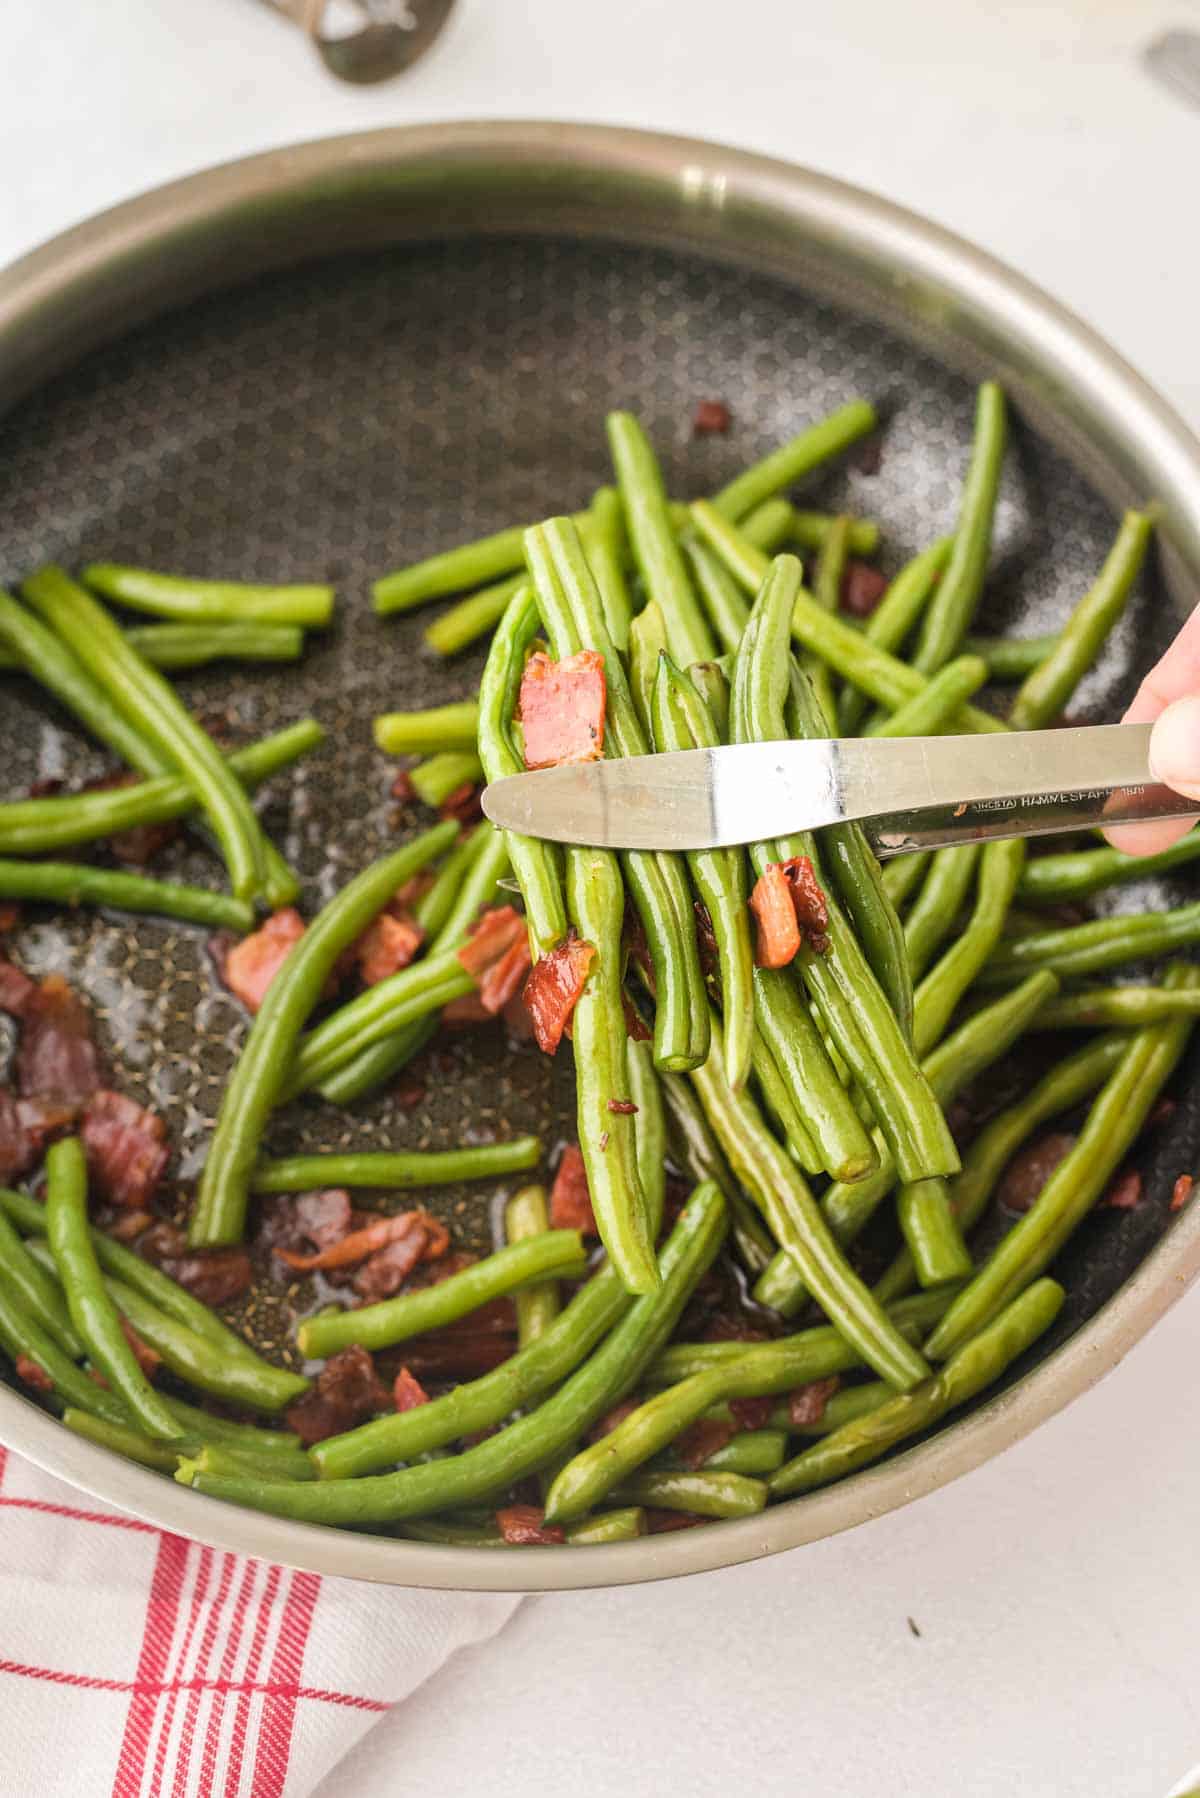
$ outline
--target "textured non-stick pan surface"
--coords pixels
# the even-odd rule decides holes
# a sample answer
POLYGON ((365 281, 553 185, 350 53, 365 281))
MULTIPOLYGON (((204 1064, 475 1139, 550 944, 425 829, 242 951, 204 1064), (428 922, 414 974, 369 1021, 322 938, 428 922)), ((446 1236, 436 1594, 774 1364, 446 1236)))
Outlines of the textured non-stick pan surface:
MULTIPOLYGON (((91 357, 8 415, 0 429, 0 578, 11 583, 42 560, 119 559, 188 572, 267 580, 332 579, 339 589, 338 625, 295 666, 180 676, 186 700, 241 741, 313 712, 329 729, 328 746, 271 787, 267 823, 303 877, 308 912, 386 846, 427 820, 417 807, 398 815, 388 791, 394 769, 372 746, 370 720, 381 709, 428 705, 473 692, 482 656, 442 663, 421 649, 422 614, 380 621, 367 603, 372 576, 472 535, 581 504, 609 473, 602 424, 608 407, 635 407, 660 449, 673 493, 700 495, 809 421, 858 393, 874 398, 887 420, 879 468, 845 464, 811 484, 806 500, 879 518, 888 570, 952 525, 972 427, 972 387, 883 330, 768 279, 663 252, 528 239, 435 245, 330 261, 199 302, 91 357), (693 440, 690 423, 699 398, 723 398, 735 420, 729 436, 693 440)), ((159 920, 30 911, 11 948, 30 972, 64 971, 95 1007, 114 1082, 167 1116, 181 1204, 190 1189, 246 1018, 213 975, 203 933, 159 920)), ((567 1052, 555 1067, 487 1032, 460 1035, 424 1066, 428 1098, 414 1111, 386 1096, 351 1113, 304 1103, 275 1120, 271 1148, 442 1146, 534 1129, 552 1146, 569 1132, 572 1106, 567 1052)), ((1072 469, 1016 421, 985 617, 987 627, 1039 633, 1061 619, 1105 555, 1115 520, 1072 469)), ((1182 1104, 1142 1161, 1147 1197, 1136 1211, 1097 1213, 1061 1260, 1071 1299, 1045 1352, 1106 1301, 1163 1230, 1174 1176, 1194 1164, 1200 1121, 1187 1077, 1182 1104)), ((18 676, 0 676, 0 792, 17 797, 37 779, 85 780, 112 764, 18 676)), ((1152 570, 1074 711, 1109 719, 1169 632, 1171 612, 1152 570)), ((254 1337, 288 1355, 295 1309, 310 1303, 307 1289, 263 1282, 251 1302, 254 1337)), ((427 1196, 460 1234, 487 1239, 496 1189, 472 1187, 427 1196)), ((174 848, 158 871, 214 884, 222 875, 210 852, 195 843, 174 848)), ((1164 902, 1142 885, 1114 899, 1125 910, 1164 902)))

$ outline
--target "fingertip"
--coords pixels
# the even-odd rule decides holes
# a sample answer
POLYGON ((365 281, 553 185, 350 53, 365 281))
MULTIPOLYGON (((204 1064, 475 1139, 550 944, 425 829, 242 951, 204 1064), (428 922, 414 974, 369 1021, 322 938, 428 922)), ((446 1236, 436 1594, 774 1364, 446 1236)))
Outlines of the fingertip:
POLYGON ((1159 781, 1190 798, 1200 798, 1200 696, 1192 695, 1177 700, 1167 706, 1154 723, 1150 738, 1149 757, 1151 771, 1159 781))

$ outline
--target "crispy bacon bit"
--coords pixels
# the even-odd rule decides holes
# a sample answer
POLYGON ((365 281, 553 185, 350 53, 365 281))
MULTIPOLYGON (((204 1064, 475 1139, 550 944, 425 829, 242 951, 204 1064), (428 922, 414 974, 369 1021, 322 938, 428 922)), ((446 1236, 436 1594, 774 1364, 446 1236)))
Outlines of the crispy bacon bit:
POLYGON ((165 1272, 202 1302, 214 1308, 230 1302, 248 1290, 252 1283, 253 1273, 249 1254, 239 1246, 192 1250, 178 1257, 164 1259, 160 1264, 165 1272))
POLYGON ((767 1427, 772 1411, 772 1401, 770 1397, 757 1397, 730 1400, 729 1408, 739 1431, 757 1431, 767 1427))
POLYGON ((477 1377, 492 1371, 510 1358, 516 1349, 516 1336, 493 1331, 463 1332, 443 1330, 412 1338, 406 1346, 406 1364, 419 1376, 433 1380, 459 1380, 477 1377))
POLYGON ((757 923, 756 964, 765 968, 780 968, 789 965, 799 951, 802 940, 791 891, 782 864, 768 864, 750 894, 749 904, 757 923))
POLYGON ((162 1357, 141 1338, 127 1318, 120 1316, 119 1321, 122 1332, 141 1370, 147 1379, 153 1379, 161 1363, 162 1357))
POLYGON ((393 1383, 393 1398, 396 1411, 402 1413, 418 1407, 429 1402, 428 1394, 407 1366, 402 1366, 393 1383))
POLYGON ((1050 1132, 1025 1147, 1011 1161, 999 1185, 998 1200, 1001 1206, 1010 1212, 1020 1214, 1029 1210, 1060 1163, 1075 1146, 1076 1136, 1063 1132, 1050 1132))
POLYGON ((707 980, 715 980, 719 972, 719 952, 710 914, 702 901, 697 899, 693 902, 696 925, 696 939, 702 970, 707 980))
POLYGON ((618 1115, 636 1115, 639 1109, 636 1103, 631 1100, 625 1100, 609 1099, 607 1103, 607 1110, 611 1113, 618 1115))
POLYGON ((609 1434, 635 1410, 639 1407, 640 1401, 635 1397, 629 1397, 615 1405, 595 1423, 587 1434, 586 1439, 589 1444, 597 1442, 609 1434))
POLYGON ((1147 1120, 1147 1129, 1157 1129, 1170 1121, 1177 1109, 1177 1101, 1168 1095, 1163 1094, 1158 1100, 1152 1109, 1147 1120))
POLYGON ((512 1545, 556 1545, 565 1542, 564 1530, 556 1526, 546 1526, 541 1506, 517 1504, 496 1511, 497 1524, 505 1542, 512 1545))
POLYGON ((435 1221, 419 1210, 411 1210, 391 1216, 358 1215, 365 1220, 359 1227, 325 1244, 314 1253, 299 1253, 284 1247, 275 1247, 275 1254, 295 1271, 306 1272, 354 1265, 388 1245, 412 1235, 421 1236, 416 1259, 420 1258, 426 1221, 438 1228, 435 1221))
POLYGON ((592 650, 584 650, 559 662, 539 651, 528 659, 521 678, 518 709, 523 731, 525 765, 531 770, 600 759, 603 752, 606 694, 604 655, 592 650))
POLYGON ((731 414, 727 405, 719 400, 702 400, 697 405, 693 420, 693 436, 697 437, 712 434, 726 434, 731 426, 731 414))
POLYGON ((453 791, 443 800, 438 809, 440 818, 453 820, 465 825, 478 822, 482 817, 481 795, 482 787, 477 783, 465 782, 453 791))
POLYGON ((457 997, 441 1009, 441 1020, 446 1025, 452 1027, 476 1025, 492 1021, 490 1015, 484 1007, 480 994, 476 991, 457 997))
POLYGON ((0 1009, 18 1018, 23 1018, 36 990, 36 984, 16 965, 0 955, 0 1009))
POLYGON ((24 1353, 18 1353, 15 1360, 15 1370, 21 1381, 33 1390, 48 1394, 54 1390, 53 1380, 40 1364, 24 1353))
POLYGON ((102 1225, 105 1232, 116 1240, 127 1244, 133 1242, 152 1226, 154 1219, 150 1212, 142 1210, 124 1210, 116 1213, 111 1219, 106 1218, 102 1225))
POLYGON ((48 975, 25 1000, 21 1011, 22 1029, 17 1058, 17 1084, 20 1095, 76 1107, 85 1104, 101 1085, 99 1055, 91 1034, 92 1022, 88 1009, 60 975, 48 975))
POLYGON ((1098 1203, 1098 1208, 1122 1210, 1135 1209, 1141 1201, 1143 1193, 1141 1174, 1135 1169, 1127 1169, 1114 1176, 1098 1203))
POLYGON ((364 1302, 375 1302, 394 1296, 404 1286, 412 1272, 426 1252, 429 1239, 423 1227, 418 1227, 405 1236, 397 1237, 369 1257, 356 1273, 352 1282, 354 1290, 364 1302))
POLYGON ((598 1234, 591 1203, 586 1171, 581 1151, 576 1144, 569 1144, 564 1150, 556 1171, 550 1199, 550 1221, 553 1228, 575 1228, 588 1235, 598 1234))
POLYGON ((457 950, 457 958, 465 969, 478 983, 525 932, 524 920, 511 905, 484 910, 473 926, 467 941, 457 950))
POLYGON ((817 953, 825 953, 828 947, 826 934, 829 922, 826 896, 817 879, 811 859, 804 854, 791 858, 782 864, 783 871, 788 882, 800 930, 811 948, 817 953))
POLYGON ((354 944, 354 956, 362 982, 367 986, 372 986, 411 964, 424 939, 424 932, 414 919, 385 910, 372 922, 354 944))
POLYGON ((388 1395, 377 1377, 371 1355, 359 1345, 353 1345, 331 1357, 317 1376, 313 1388, 286 1411, 287 1425, 297 1433, 305 1447, 352 1427, 374 1413, 387 1408, 388 1395))
POLYGON ((867 562, 851 558, 847 563, 842 579, 840 593, 840 608, 851 616, 860 619, 868 617, 876 610, 888 586, 887 578, 867 562))
POLYGON ((6 934, 16 929, 20 921, 20 907, 14 903, 0 904, 0 934, 6 934))
POLYGON ((627 905, 624 916, 622 938, 623 965, 632 965, 636 967, 652 997, 656 997, 656 977, 648 942, 640 916, 632 907, 627 905))
POLYGON ((699 1468, 728 1443, 734 1433, 734 1423, 711 1418, 700 1418, 678 1436, 673 1446, 676 1458, 687 1468, 694 1470, 699 1468))
POLYGON ((427 1089, 423 1081, 415 1076, 409 1075, 400 1081, 394 1090, 393 1097, 396 1104, 402 1110, 414 1110, 423 1104, 427 1095, 427 1089))
POLYGON ((295 944, 304 935, 305 925, 299 912, 292 906, 275 912, 262 926, 231 948, 224 957, 221 975, 225 985, 253 1012, 258 1012, 272 981, 295 944))
POLYGON ((482 977, 479 994, 484 1011, 491 1016, 503 1013, 505 1009, 522 991, 530 970, 531 961, 527 930, 523 927, 520 935, 482 977))
POLYGON ((652 1535, 701 1526, 707 1521, 703 1516, 688 1512, 649 1508, 644 1511, 646 1533, 652 1535))
POLYGON ((33 1099, 16 1100, 7 1089, 0 1088, 0 1183, 13 1179, 26 1172, 40 1159, 43 1149, 52 1136, 68 1127, 75 1116, 73 1107, 56 1105, 33 1099))
POLYGON ((793 1391, 789 1396, 788 1402, 790 1422, 794 1429, 803 1429, 821 1423, 828 1401, 840 1387, 840 1379, 836 1374, 826 1378, 811 1381, 793 1391))
POLYGON ((404 769, 396 774, 389 788, 389 796, 400 804, 410 803, 416 798, 410 772, 404 769))
POLYGON ((597 953, 593 945, 571 933, 558 947, 539 957, 524 986, 523 1001, 532 1022, 536 1041, 544 1053, 554 1055, 566 1030, 597 953))
MULTIPOLYGON (((108 845, 115 859, 125 864, 143 867, 147 865, 181 834, 182 825, 176 819, 161 822, 133 826, 108 838, 108 845)), ((127 771, 120 771, 85 783, 82 790, 86 792, 114 790, 136 784, 140 776, 127 771)))
POLYGON ((98 1195, 117 1205, 144 1210, 157 1190, 169 1161, 165 1121, 130 1099, 109 1089, 94 1093, 84 1111, 81 1130, 91 1182, 98 1195))
POLYGON ((1194 1178, 1185 1172, 1177 1178, 1174 1184, 1169 1210, 1173 1213, 1180 1211, 1187 1205, 1191 1198, 1194 1186, 1194 1178))

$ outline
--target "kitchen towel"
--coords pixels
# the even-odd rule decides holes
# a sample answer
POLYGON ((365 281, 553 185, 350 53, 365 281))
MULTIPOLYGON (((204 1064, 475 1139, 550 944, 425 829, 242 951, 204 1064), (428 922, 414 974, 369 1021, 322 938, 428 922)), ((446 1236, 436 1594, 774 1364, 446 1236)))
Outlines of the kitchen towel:
POLYGON ((0 1448, 0 1791, 24 1798, 305 1798, 379 1717, 409 1696, 460 1647, 485 1640, 500 1629, 521 1601, 505 1595, 426 1592, 325 1578, 206 1547, 108 1508, 0 1448))

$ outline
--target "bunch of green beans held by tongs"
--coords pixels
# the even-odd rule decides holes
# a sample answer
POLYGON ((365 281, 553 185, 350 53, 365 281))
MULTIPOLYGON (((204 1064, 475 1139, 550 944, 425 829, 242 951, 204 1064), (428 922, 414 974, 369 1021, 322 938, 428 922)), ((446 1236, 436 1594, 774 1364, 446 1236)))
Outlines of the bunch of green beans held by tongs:
MULTIPOLYGON (((277 1425, 239 1422, 150 1386, 120 1330, 124 1316, 181 1382, 211 1401, 275 1417, 309 1382, 266 1361, 181 1286, 87 1224, 85 1161, 73 1137, 49 1151, 47 1201, 0 1192, 0 1344, 40 1366, 69 1427, 213 1495, 306 1521, 379 1527, 441 1545, 502 1546, 494 1511, 530 1476, 541 1483, 541 1540, 583 1545, 629 1539, 657 1513, 728 1519, 845 1477, 994 1385, 1056 1321, 1065 1292, 1047 1270, 1129 1156, 1183 1052, 1200 1005, 1200 971, 1182 960, 1138 984, 1095 984, 1097 975, 1173 955, 1200 940, 1200 907, 1061 923, 1052 910, 1200 855, 1200 832, 1139 863, 1100 845, 1029 856, 1022 841, 950 848, 878 864, 859 826, 689 855, 558 846, 450 821, 434 826, 353 878, 311 922, 269 987, 223 1096, 190 1224, 198 1248, 241 1241, 253 1195, 346 1185, 402 1189, 536 1168, 542 1146, 531 1137, 454 1151, 263 1156, 273 1111, 309 1091, 343 1105, 378 1089, 426 1044, 443 1008, 474 990, 459 953, 481 911, 518 889, 534 966, 575 939, 591 952, 571 1016, 579 1146, 604 1257, 587 1264, 578 1230, 553 1228, 544 1189, 529 1185, 508 1200, 502 1246, 438 1284, 306 1319, 297 1346, 312 1361, 351 1347, 386 1351, 512 1295, 518 1342, 499 1366, 311 1446, 277 1425), (311 1022, 338 959, 410 876, 437 867, 415 910, 426 939, 418 960, 311 1022), (757 965, 750 895, 771 867, 809 863, 826 915, 785 966, 757 965), (1090 1031, 959 1149, 946 1115, 1023 1037, 1090 1031), (764 1340, 679 1341, 676 1327, 710 1267, 724 1255, 751 1289, 764 1340), (992 1202, 1009 1162, 1053 1120, 1073 1125, 1063 1153, 1016 1222, 998 1236, 992 1202), (867 1231, 890 1258, 869 1282, 853 1246, 867 1231), (667 1164, 692 1184, 686 1205, 665 1222, 667 1164)), ((607 420, 615 480, 576 513, 509 529, 385 576, 373 589, 380 615, 453 598, 424 636, 439 658, 490 638, 478 689, 430 709, 375 719, 379 748, 420 758, 411 783, 424 804, 525 768, 519 693, 530 655, 603 659, 607 757, 805 736, 1033 730, 1058 720, 1125 608, 1150 543, 1152 512, 1128 512, 1102 569, 1055 635, 1020 641, 977 634, 1005 453, 1006 401, 985 383, 955 527, 900 568, 864 618, 840 609, 846 580, 880 541, 873 521, 797 509, 787 491, 878 427, 872 407, 855 400, 690 506, 670 499, 648 436, 628 412, 607 420), (972 702, 1015 681, 1006 709, 972 702)), ((37 678, 146 778, 132 788, 0 805, 0 896, 114 904, 247 928, 256 897, 278 906, 294 893, 244 794, 320 740, 311 721, 225 758, 202 734, 157 671, 225 654, 285 658, 329 615, 327 589, 245 589, 94 564, 80 586, 48 569, 0 604, 0 655, 37 678), (29 858, 199 807, 227 859, 233 898, 29 858), (123 631, 94 595, 162 620, 123 631)), ((1187 1181, 1145 1202, 1181 1203, 1187 1181)))

